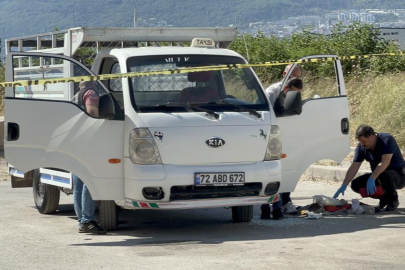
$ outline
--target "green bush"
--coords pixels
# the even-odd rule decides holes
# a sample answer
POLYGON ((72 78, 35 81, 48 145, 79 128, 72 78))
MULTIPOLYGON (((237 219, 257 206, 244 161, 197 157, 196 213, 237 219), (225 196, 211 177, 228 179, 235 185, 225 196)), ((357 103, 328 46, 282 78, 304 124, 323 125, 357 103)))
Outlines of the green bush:
MULTIPOLYGON (((286 60, 294 60, 311 55, 328 54, 342 56, 360 55, 377 54, 391 52, 398 52, 398 48, 392 43, 379 38, 379 29, 374 26, 369 24, 355 23, 344 29, 342 25, 336 25, 330 36, 312 34, 309 29, 294 34, 290 37, 281 39, 274 36, 266 37, 260 32, 257 36, 247 35, 239 35, 231 45, 231 49, 235 50, 245 57, 251 63, 286 60)), ((387 72, 399 72, 405 70, 405 57, 399 56, 393 57, 385 57, 366 59, 342 60, 343 71, 348 78, 353 75, 359 75, 371 73, 380 74, 387 72)), ((259 68, 255 69, 258 75, 264 83, 269 83, 280 79, 284 66, 275 66, 277 67, 259 68)), ((330 67, 331 63, 323 63, 306 66, 315 76, 330 75, 325 73, 330 67)))

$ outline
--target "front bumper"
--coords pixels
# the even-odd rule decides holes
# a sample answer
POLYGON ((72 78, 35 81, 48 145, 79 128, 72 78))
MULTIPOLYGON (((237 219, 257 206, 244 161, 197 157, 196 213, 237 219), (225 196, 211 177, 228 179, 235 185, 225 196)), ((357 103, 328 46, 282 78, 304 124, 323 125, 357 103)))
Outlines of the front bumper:
POLYGON ((183 209, 210 208, 217 207, 240 206, 252 205, 261 204, 268 204, 276 202, 280 200, 279 194, 276 194, 270 197, 253 197, 233 198, 229 198, 197 200, 182 201, 166 202, 155 202, 137 201, 126 197, 125 203, 118 202, 116 203, 126 209, 134 210, 143 209, 170 209, 174 210, 183 209))
POLYGON ((136 165, 126 158, 125 171, 125 207, 140 209, 145 208, 166 209, 180 209, 247 205, 269 203, 279 200, 274 198, 274 194, 265 195, 264 190, 267 184, 274 182, 281 182, 281 161, 273 161, 246 163, 235 163, 208 165, 136 165), (194 174, 198 172, 222 173, 225 172, 245 172, 245 187, 256 184, 261 184, 261 186, 255 196, 246 192, 245 195, 235 194, 235 196, 220 197, 194 198, 178 200, 173 200, 175 194, 170 194, 178 187, 193 187, 194 183, 194 174), (142 190, 146 187, 157 187, 162 188, 165 197, 161 200, 147 200, 143 195, 142 190), (143 207, 138 203, 143 203, 143 207), (272 198, 271 202, 268 201, 272 198))

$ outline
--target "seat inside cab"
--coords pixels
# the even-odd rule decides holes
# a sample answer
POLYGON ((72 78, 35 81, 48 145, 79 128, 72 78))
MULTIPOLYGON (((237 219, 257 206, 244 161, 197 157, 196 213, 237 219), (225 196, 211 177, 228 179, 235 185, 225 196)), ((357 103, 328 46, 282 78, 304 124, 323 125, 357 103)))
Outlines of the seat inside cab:
POLYGON ((195 86, 185 88, 181 91, 179 101, 181 103, 191 103, 200 102, 204 103, 218 100, 218 93, 207 85, 210 80, 212 75, 211 71, 203 71, 201 72, 192 72, 188 73, 188 81, 195 84, 195 86))

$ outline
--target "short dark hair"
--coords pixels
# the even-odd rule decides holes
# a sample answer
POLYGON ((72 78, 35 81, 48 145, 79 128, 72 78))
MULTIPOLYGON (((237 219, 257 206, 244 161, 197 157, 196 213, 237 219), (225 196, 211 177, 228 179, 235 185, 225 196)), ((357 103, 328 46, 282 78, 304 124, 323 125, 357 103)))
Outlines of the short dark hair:
POLYGON ((374 130, 371 126, 362 124, 364 125, 361 125, 357 128, 355 137, 358 139, 363 136, 363 137, 368 138, 372 135, 375 135, 375 131, 374 130))
POLYGON ((298 89, 302 89, 303 87, 303 83, 301 79, 296 77, 292 78, 291 78, 287 81, 286 86, 288 88, 294 87, 298 89))

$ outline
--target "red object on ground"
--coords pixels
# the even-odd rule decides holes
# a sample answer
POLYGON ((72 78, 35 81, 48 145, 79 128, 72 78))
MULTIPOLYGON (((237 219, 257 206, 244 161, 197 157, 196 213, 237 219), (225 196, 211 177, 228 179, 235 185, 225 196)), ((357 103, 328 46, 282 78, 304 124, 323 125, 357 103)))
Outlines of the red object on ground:
POLYGON ((381 186, 377 186, 376 188, 376 192, 372 195, 367 194, 367 189, 365 188, 361 188, 359 191, 360 195, 364 198, 365 197, 369 197, 376 198, 380 197, 384 195, 384 191, 382 187, 381 186))
POLYGON ((330 212, 334 212, 338 211, 342 209, 346 209, 347 210, 351 208, 351 205, 349 204, 345 204, 347 205, 337 206, 326 206, 324 207, 325 211, 330 212))

